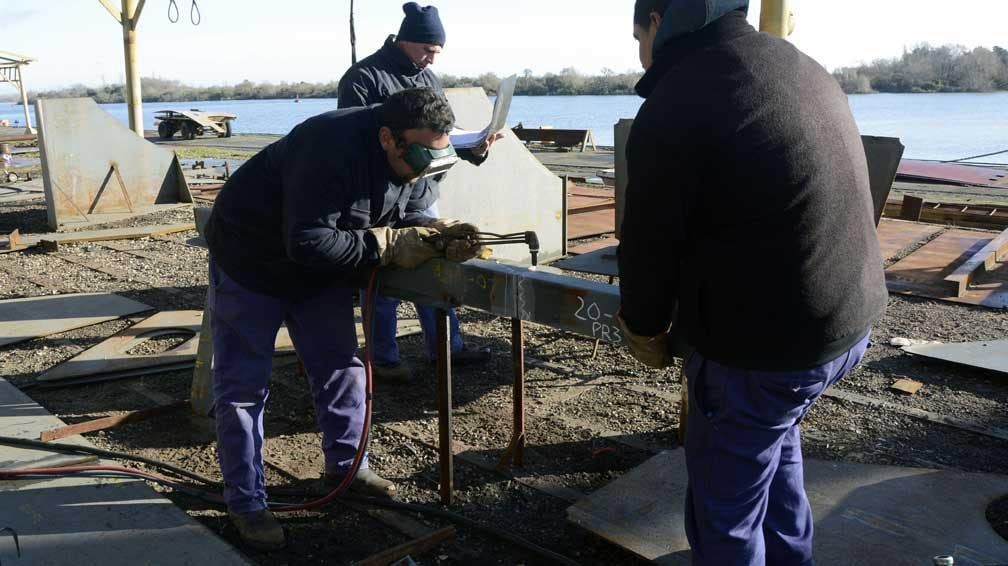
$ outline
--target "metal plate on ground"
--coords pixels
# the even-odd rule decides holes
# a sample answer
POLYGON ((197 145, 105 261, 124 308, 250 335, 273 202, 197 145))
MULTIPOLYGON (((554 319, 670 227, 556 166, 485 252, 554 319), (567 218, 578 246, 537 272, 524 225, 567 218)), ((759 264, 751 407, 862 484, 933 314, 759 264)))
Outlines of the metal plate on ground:
POLYGON ((1008 340, 988 341, 945 344, 926 344, 907 346, 902 349, 911 354, 929 358, 1008 374, 1008 340))
POLYGON ((110 293, 90 293, 23 298, 0 301, 0 346, 2 346, 104 322, 128 315, 153 309, 148 305, 110 293))
POLYGON ((79 478, 63 478, 28 482, 0 482, 0 525, 12 527, 19 535, 22 555, 17 559, 10 536, 0 536, 0 557, 5 565, 23 566, 145 564, 189 566, 198 564, 241 565, 251 564, 238 551, 141 481, 79 478))
POLYGON ((941 225, 926 224, 883 218, 877 228, 877 236, 879 241, 881 256, 884 261, 895 258, 902 251, 927 240, 944 229, 941 225))
POLYGON ((561 269, 578 272, 609 276, 614 277, 618 276, 617 245, 610 246, 553 262, 551 266, 561 269))
MULTIPOLYGON (((247 564, 237 551, 142 482, 78 477, 60 479, 0 482, 0 528, 9 527, 18 534, 22 556, 17 559, 11 537, 0 534, 0 560, 21 566, 65 564, 247 564)), ((65 424, 5 380, 0 379, 0 435, 37 440, 40 433, 65 424)), ((67 455, 0 445, 0 469, 35 467, 61 467, 95 462, 94 456, 67 455)), ((59 440, 61 444, 89 445, 85 439, 78 435, 59 440)))
MULTIPOLYGON (((984 516, 989 501, 1008 493, 1008 476, 868 465, 805 459, 805 483, 815 518, 815 558, 820 564, 885 564, 889 566, 916 566, 929 563, 934 555, 953 554, 957 566, 978 566, 1008 562, 1008 542, 995 533, 984 516)), ((638 555, 661 564, 689 564, 689 550, 683 527, 683 510, 686 482, 685 458, 682 450, 663 452, 597 492, 568 508, 568 520, 638 555)))
MULTIPOLYGON (((37 441, 42 431, 64 426, 62 421, 51 414, 7 381, 0 377, 0 436, 4 436, 37 441)), ((47 451, 0 445, 0 469, 14 469, 28 467, 60 467, 81 464, 95 461, 96 457, 88 455, 68 455, 47 451)), ((61 443, 77 445, 88 444, 79 434, 60 440, 61 443)), ((3 509, 6 505, 6 498, 0 496, 5 501, 5 505, 0 505, 0 517, 3 509)), ((0 482, 0 491, 3 491, 5 482, 0 482)))
MULTIPOLYGON (((199 335, 202 319, 202 311, 169 311, 156 314, 126 329, 40 375, 38 381, 60 381, 80 377, 86 377, 119 375, 126 377, 190 367, 196 358, 199 335), (149 340, 169 334, 185 334, 189 336, 185 341, 166 351, 147 355, 129 355, 129 351, 149 340)), ((294 348, 286 327, 281 327, 275 340, 274 351, 276 355, 294 353, 294 348)))
POLYGON ((889 291, 999 309, 1008 307, 1008 261, 993 262, 992 269, 976 276, 965 291, 959 297, 950 288, 946 278, 991 241, 998 233, 951 229, 886 269, 886 280, 889 291))
POLYGON ((158 313, 126 329, 45 372, 38 377, 37 381, 51 381, 68 379, 73 377, 105 374, 181 363, 195 360, 199 332, 201 323, 202 311, 173 311, 158 313), (173 348, 156 354, 130 355, 129 351, 145 342, 169 334, 184 334, 189 337, 173 348))

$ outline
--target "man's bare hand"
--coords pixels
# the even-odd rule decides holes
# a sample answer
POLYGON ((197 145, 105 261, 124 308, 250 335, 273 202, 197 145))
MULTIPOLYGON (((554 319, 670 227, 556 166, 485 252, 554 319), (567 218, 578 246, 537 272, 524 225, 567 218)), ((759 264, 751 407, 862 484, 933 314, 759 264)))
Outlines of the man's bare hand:
POLYGON ((486 155, 493 143, 500 139, 504 137, 504 133, 497 133, 491 136, 490 136, 481 144, 474 149, 474 153, 478 156, 482 157, 482 156, 486 155))

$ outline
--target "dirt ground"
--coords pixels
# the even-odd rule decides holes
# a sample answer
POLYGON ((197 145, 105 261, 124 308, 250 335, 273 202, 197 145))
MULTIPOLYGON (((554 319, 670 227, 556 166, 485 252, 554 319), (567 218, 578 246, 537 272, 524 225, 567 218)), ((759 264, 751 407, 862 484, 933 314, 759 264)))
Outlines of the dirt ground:
MULTIPOLYGON (((514 533, 584 564, 634 564, 642 561, 566 522, 565 508, 578 498, 606 485, 661 450, 675 449, 680 389, 677 370, 650 371, 618 348, 602 345, 593 358, 594 341, 532 324, 526 326, 526 356, 538 361, 527 371, 528 445, 525 467, 503 475, 492 470, 510 435, 510 322, 474 310, 460 309, 463 330, 472 344, 490 347, 493 359, 482 367, 455 368, 454 405, 456 453, 454 512, 514 533)), ((876 342, 861 365, 838 388, 895 404, 1004 427, 1008 388, 1003 376, 914 358, 887 344, 895 336, 951 342, 1008 337, 1008 313, 895 295, 874 332, 876 342), (888 387, 902 376, 921 381, 925 386, 913 397, 892 393, 888 387)), ((202 309, 207 285, 205 250, 184 244, 193 232, 163 238, 60 246, 58 253, 25 251, 0 255, 0 299, 78 292, 115 292, 161 309, 202 309)), ((847 401, 823 397, 812 410, 804 426, 806 455, 833 460, 1008 474, 1008 442, 847 401)), ((32 387, 37 375, 129 325, 121 319, 0 349, 0 374, 68 424, 188 398, 192 371, 177 371, 108 383, 53 390, 32 387)), ((402 339, 403 352, 416 373, 413 384, 376 383, 371 450, 371 467, 399 485, 398 500, 438 507, 436 379, 433 366, 424 359, 420 335, 402 339)), ((322 511, 280 515, 290 537, 287 550, 266 554, 243 548, 222 510, 184 495, 169 495, 177 504, 259 564, 347 564, 411 539, 410 528, 447 526, 445 519, 402 515, 338 503, 322 511)), ((288 358, 275 369, 266 416, 267 482, 272 486, 315 486, 322 464, 318 435, 306 386, 288 358)), ((179 413, 85 436, 97 446, 159 459, 219 480, 212 426, 204 419, 179 413)), ((415 558, 420 563, 537 564, 540 558, 467 527, 459 527, 456 542, 415 558)), ((0 231, 45 232, 45 203, 40 199, 0 204, 0 231)), ((182 210, 118 224, 188 222, 191 211, 182 210)), ((1004 522, 1005 509, 997 508, 990 515, 1004 522)), ((413 314, 411 305, 401 306, 402 315, 413 314)))

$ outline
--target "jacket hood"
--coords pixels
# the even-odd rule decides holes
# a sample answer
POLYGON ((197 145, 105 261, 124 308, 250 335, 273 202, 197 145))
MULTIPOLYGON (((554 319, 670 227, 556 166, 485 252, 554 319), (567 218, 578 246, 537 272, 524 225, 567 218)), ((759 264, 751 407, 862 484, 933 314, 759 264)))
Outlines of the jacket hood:
POLYGON ((656 55, 669 42, 679 37, 699 30, 736 9, 747 13, 749 0, 673 0, 667 7, 653 45, 652 52, 656 55))

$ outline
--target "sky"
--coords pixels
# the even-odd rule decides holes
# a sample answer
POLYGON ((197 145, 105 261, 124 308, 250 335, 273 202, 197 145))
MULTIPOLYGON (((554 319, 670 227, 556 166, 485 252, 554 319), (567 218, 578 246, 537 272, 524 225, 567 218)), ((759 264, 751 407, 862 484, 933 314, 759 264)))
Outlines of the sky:
MULTIPOLYGON (((168 20, 169 0, 147 0, 138 28, 140 73, 202 86, 242 82, 325 82, 337 80, 350 63, 349 0, 195 0, 203 18, 198 26, 189 22, 193 0, 175 0, 181 16, 176 24, 168 20)), ((447 32, 447 43, 434 68, 438 73, 471 76, 491 71, 502 77, 529 69, 537 75, 569 67, 590 75, 607 68, 619 72, 639 69, 636 44, 632 37, 632 0, 426 0, 438 6, 447 32)), ((1008 19, 1008 0, 792 0, 797 26, 790 40, 829 69, 895 56, 921 42, 989 47, 1008 44, 1004 24, 1008 19)), ((124 81, 122 29, 97 0, 0 0, 0 49, 36 58, 24 72, 27 89, 42 90, 78 84, 94 86, 124 81)), ((402 16, 402 0, 355 0, 358 58, 379 48, 387 35, 397 32, 402 16)), ((758 23, 759 0, 752 0, 749 20, 758 23)), ((0 97, 9 89, 0 85, 0 97)))

